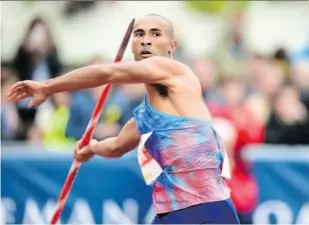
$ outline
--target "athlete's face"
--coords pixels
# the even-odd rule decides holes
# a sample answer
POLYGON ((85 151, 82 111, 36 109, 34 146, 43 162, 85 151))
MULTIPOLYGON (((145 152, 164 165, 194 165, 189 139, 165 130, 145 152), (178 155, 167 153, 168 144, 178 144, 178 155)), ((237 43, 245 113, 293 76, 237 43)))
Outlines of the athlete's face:
POLYGON ((160 17, 156 16, 146 16, 137 21, 134 28, 133 33, 132 48, 132 52, 136 61, 137 61, 153 56, 160 56, 169 57, 175 50, 176 44, 173 38, 172 33, 171 26, 168 21, 160 17))

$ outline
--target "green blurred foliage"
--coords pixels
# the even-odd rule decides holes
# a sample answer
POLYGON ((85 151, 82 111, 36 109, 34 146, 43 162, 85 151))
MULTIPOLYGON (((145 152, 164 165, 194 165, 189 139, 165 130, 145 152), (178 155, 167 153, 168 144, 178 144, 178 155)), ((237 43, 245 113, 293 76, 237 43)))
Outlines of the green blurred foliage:
POLYGON ((36 1, 30 0, 26 0, 28 1, 24 1, 24 3, 27 7, 31 7, 34 6, 34 5, 36 1))
POLYGON ((186 6, 190 9, 198 13, 204 14, 219 15, 223 15, 235 12, 236 11, 245 11, 249 3, 249 1, 185 1, 186 6))

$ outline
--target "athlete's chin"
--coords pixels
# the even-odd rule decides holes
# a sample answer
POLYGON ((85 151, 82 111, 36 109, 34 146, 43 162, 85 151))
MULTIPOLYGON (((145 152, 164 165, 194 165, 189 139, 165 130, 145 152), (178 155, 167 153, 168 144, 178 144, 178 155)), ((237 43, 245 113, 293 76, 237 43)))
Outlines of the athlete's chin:
POLYGON ((153 54, 144 54, 146 55, 141 55, 140 58, 140 60, 146 59, 154 56, 153 54))

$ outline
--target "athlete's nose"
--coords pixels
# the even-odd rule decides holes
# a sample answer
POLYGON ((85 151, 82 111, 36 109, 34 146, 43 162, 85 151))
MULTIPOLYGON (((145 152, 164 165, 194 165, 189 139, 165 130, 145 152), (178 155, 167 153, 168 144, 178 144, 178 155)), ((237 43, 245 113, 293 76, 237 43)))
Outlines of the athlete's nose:
POLYGON ((146 37, 142 40, 142 44, 141 42, 142 46, 148 46, 146 45, 150 46, 151 44, 151 42, 149 38, 147 37, 146 37))

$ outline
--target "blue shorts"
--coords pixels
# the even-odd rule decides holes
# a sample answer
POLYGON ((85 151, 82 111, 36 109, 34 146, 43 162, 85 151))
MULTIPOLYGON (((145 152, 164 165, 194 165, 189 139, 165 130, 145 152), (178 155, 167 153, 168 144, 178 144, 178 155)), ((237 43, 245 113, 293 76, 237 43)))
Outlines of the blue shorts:
POLYGON ((237 214, 231 199, 221 201, 204 203, 196 205, 183 209, 167 213, 160 214, 155 217, 152 224, 240 224, 237 214))

